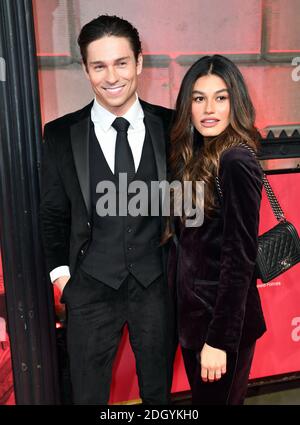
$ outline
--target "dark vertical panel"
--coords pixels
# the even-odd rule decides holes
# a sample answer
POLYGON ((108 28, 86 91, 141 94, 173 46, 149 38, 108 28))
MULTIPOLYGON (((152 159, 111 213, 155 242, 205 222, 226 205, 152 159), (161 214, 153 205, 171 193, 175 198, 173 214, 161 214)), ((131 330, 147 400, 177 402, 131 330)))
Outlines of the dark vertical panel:
POLYGON ((4 279, 6 295, 9 330, 10 334, 16 398, 18 404, 55 404, 57 400, 57 385, 54 314, 51 287, 45 275, 38 222, 39 190, 39 168, 41 141, 41 132, 34 35, 31 0, 0 0, 0 169, 0 226, 4 279))

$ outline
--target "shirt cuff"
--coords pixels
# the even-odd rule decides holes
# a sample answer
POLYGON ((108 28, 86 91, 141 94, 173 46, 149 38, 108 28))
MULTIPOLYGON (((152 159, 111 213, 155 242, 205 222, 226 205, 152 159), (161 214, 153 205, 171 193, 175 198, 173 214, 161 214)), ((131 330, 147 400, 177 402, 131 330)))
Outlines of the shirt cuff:
POLYGON ((60 266, 54 269, 50 272, 50 279, 53 284, 54 282, 54 281, 60 277, 65 276, 71 277, 70 276, 70 271, 69 266, 60 266))

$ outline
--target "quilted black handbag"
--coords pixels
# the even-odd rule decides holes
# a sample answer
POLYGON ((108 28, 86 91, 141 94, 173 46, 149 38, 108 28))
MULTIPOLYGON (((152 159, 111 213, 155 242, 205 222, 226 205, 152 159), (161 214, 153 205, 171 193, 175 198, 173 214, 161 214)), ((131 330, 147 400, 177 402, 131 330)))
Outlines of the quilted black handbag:
MULTIPOLYGON (((274 214, 278 222, 278 224, 258 237, 258 250, 256 262, 256 266, 257 278, 258 276, 265 284, 295 265, 300 261, 300 240, 297 231, 293 225, 285 219, 284 213, 263 170, 263 183, 266 193, 274 214)), ((221 200, 223 196, 218 176, 216 178, 216 185, 221 200)), ((239 145, 246 148, 256 157, 255 151, 250 146, 243 144, 239 145)))

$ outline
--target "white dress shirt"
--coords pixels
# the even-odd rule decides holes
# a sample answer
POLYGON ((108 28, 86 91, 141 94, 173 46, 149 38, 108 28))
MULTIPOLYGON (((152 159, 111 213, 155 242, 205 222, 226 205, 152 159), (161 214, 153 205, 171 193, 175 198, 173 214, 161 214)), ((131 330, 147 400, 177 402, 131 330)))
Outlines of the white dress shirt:
MULTIPOLYGON (((91 119, 94 124, 95 132, 96 136, 105 158, 113 174, 114 173, 115 161, 115 150, 117 131, 112 126, 112 124, 117 117, 102 106, 95 99, 91 111, 91 119)), ((145 136, 144 113, 138 98, 137 96, 134 103, 130 108, 123 116, 129 122, 128 135, 128 141, 132 151, 136 171, 137 171, 141 158, 145 136)), ((64 265, 56 268, 50 272, 50 278, 52 283, 58 278, 64 276, 70 276, 69 266, 64 265)))

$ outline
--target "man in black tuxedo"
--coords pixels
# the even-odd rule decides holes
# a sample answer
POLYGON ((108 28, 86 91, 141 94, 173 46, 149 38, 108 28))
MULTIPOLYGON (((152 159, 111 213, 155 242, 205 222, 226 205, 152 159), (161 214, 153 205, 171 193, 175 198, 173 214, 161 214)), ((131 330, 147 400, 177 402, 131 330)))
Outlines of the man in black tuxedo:
MULTIPOLYGON (((113 362, 124 326, 128 325, 130 341, 135 357, 141 399, 146 404, 167 404, 169 399, 172 365, 171 357, 172 323, 172 306, 170 302, 165 271, 166 253, 160 242, 163 226, 163 217, 143 214, 136 216, 127 215, 99 216, 98 206, 102 195, 96 188, 98 183, 107 181, 115 185, 118 193, 118 176, 121 172, 127 175, 129 182, 142 181, 150 188, 151 181, 161 181, 166 179, 166 146, 172 113, 169 109, 149 104, 139 99, 136 93, 138 76, 142 70, 141 44, 137 30, 128 22, 115 16, 102 15, 85 25, 82 29, 78 39, 83 61, 84 71, 91 84, 95 97, 94 101, 82 109, 46 124, 44 132, 44 145, 42 179, 41 223, 47 267, 52 281, 62 292, 62 302, 66 302, 68 314, 67 336, 74 404, 108 404, 113 362)), ((132 194, 126 194, 126 202, 132 200, 132 194)))

